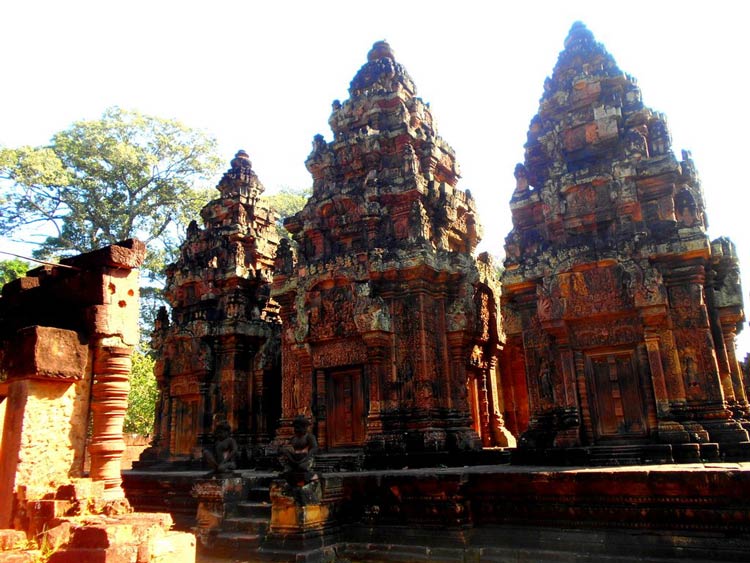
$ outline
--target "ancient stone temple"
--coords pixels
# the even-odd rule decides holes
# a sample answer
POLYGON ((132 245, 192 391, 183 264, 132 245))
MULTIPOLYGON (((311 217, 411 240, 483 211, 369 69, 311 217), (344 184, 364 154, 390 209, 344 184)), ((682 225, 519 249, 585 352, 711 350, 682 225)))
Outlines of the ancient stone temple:
POLYGON ((280 382, 273 374, 279 371, 278 321, 277 308, 269 299, 272 270, 278 239, 275 214, 257 201, 264 190, 245 151, 239 151, 218 185, 220 196, 207 204, 201 211, 204 227, 191 222, 178 261, 167 268, 166 298, 172 307, 171 321, 165 310, 160 311, 153 338, 153 346, 158 352, 156 375, 160 392, 154 446, 144 457, 171 461, 192 457, 200 458, 201 447, 210 443, 214 424, 228 420, 245 458, 254 445, 268 443, 279 417, 280 382))
POLYGON ((502 402, 498 392, 496 364, 501 338, 498 328, 498 294, 492 266, 487 256, 472 258, 480 235, 473 197, 456 187, 460 174, 453 149, 438 136, 429 106, 416 96, 415 85, 386 42, 377 42, 349 86, 350 98, 342 103, 334 100, 331 118, 332 143, 317 135, 306 164, 313 177, 313 194, 302 211, 285 221, 297 248, 282 240, 277 259, 272 296, 280 303, 283 323, 282 414, 280 437, 290 436, 292 419, 300 413, 312 418, 321 449, 366 448, 370 451, 436 451, 508 444, 501 418, 502 402))
POLYGON ((748 445, 748 404, 733 339, 744 318, 736 257, 732 243, 724 238, 711 243, 706 234, 704 200, 698 175, 688 152, 683 151, 681 160, 675 159, 665 116, 644 106, 636 80, 619 69, 613 58, 579 22, 571 30, 530 125, 524 163, 515 167, 516 187, 510 202, 514 227, 506 239, 506 259, 503 280, 503 322, 508 339, 504 364, 505 389, 519 401, 527 387, 529 427, 521 442, 534 448, 653 444, 669 444, 664 458, 696 459, 716 455, 716 443, 728 455, 743 451, 748 445))

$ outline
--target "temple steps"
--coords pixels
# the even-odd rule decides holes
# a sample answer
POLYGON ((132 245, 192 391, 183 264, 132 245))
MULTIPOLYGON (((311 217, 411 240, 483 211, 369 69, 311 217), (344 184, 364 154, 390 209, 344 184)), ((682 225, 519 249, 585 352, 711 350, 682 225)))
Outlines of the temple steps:
POLYGON ((218 534, 213 538, 211 547, 207 550, 213 555, 223 557, 231 557, 240 554, 246 554, 256 551, 260 546, 263 539, 264 535, 238 531, 229 532, 225 531, 218 534))
POLYGON ((348 452, 329 452, 317 454, 315 460, 315 471, 325 473, 341 471, 354 471, 361 470, 364 465, 364 453, 360 450, 348 452))
POLYGON ((230 517, 225 519, 222 525, 223 529, 229 532, 238 532, 265 535, 269 525, 269 519, 260 517, 230 517))
POLYGON ((195 517, 198 504, 196 499, 190 494, 194 481, 205 475, 205 471, 158 471, 130 470, 122 472, 123 484, 132 507, 138 512, 166 512, 171 514, 175 524, 175 529, 187 531, 195 524, 195 517))
POLYGON ((604 446, 596 446, 589 448, 589 465, 596 466, 609 466, 632 465, 650 464, 673 463, 672 450, 670 445, 626 445, 604 446))
POLYGON ((224 519, 221 531, 211 538, 210 554, 223 556, 234 556, 239 553, 245 554, 256 551, 260 546, 268 531, 271 515, 270 491, 268 485, 256 483, 255 486, 250 487, 247 493, 247 500, 237 503, 234 513, 224 519))
POLYGON ((265 484, 263 485, 258 485, 254 486, 249 490, 248 495, 248 502, 270 503, 269 488, 269 484, 265 484))
POLYGON ((238 516, 252 518, 263 518, 270 519, 271 515, 271 505, 270 501, 248 501, 238 503, 237 508, 238 516))
MULTIPOLYGON (((511 462, 513 450, 505 448, 492 448, 490 449, 474 450, 455 452, 417 452, 401 453, 389 452, 369 454, 365 459, 364 468, 370 470, 417 468, 452 467, 485 465, 503 465, 511 462)), ((316 457, 316 470, 318 466, 318 457, 316 457)))
POLYGON ((518 449, 512 453, 512 463, 516 465, 548 465, 610 467, 633 465, 644 465, 700 462, 704 457, 702 449, 698 444, 681 444, 676 448, 669 444, 653 444, 619 445, 613 444, 582 447, 545 449, 518 449))

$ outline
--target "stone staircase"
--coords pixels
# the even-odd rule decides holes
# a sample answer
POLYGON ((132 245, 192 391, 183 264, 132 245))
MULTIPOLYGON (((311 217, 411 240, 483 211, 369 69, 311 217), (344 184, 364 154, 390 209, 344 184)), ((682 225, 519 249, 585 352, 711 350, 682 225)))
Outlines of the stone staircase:
POLYGON ((347 471, 357 471, 363 469, 365 456, 360 449, 355 451, 332 452, 321 453, 317 454, 315 460, 315 471, 321 473, 325 473, 347 471))
POLYGON ((612 446, 595 446, 588 448, 588 464, 592 466, 616 466, 669 463, 674 463, 672 455, 671 446, 667 445, 614 445, 612 446))
POLYGON ((694 451, 680 450, 677 456, 673 455, 673 447, 669 444, 646 444, 626 445, 612 444, 580 447, 553 449, 520 449, 513 452, 512 463, 518 465, 584 466, 599 467, 610 467, 640 465, 683 463, 701 460, 697 444, 694 451))
POLYGON ((271 519, 271 504, 269 492, 270 479, 268 482, 257 482, 249 489, 246 500, 237 503, 233 514, 224 519, 221 531, 213 538, 212 545, 208 550, 212 555, 227 556, 234 556, 240 553, 245 554, 257 551, 266 535, 271 519))

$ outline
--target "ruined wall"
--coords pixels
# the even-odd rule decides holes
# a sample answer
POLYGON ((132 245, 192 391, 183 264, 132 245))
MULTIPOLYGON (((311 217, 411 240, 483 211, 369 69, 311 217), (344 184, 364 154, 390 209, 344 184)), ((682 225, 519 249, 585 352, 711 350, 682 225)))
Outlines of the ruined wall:
POLYGON ((58 266, 46 266, 29 271, 27 276, 4 286, 0 302, 0 391, 5 396, 0 451, 0 527, 9 526, 12 520, 24 517, 24 502, 42 498, 49 491, 83 475, 84 452, 89 424, 93 430, 89 447, 92 460, 91 478, 102 483, 105 500, 125 499, 121 487, 119 460, 124 448, 122 429, 129 388, 130 354, 138 339, 138 267, 145 256, 145 247, 139 241, 131 240, 113 246, 65 260, 58 266))

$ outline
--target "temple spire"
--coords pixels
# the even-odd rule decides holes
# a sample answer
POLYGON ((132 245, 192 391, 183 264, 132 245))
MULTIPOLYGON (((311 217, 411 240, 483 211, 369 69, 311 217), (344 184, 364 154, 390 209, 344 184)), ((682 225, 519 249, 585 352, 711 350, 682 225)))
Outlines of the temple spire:
POLYGON ((396 61, 393 50, 386 41, 382 40, 374 43, 367 56, 367 62, 360 69, 351 82, 349 92, 352 97, 370 94, 403 91, 410 97, 416 96, 416 88, 413 81, 404 67, 396 61))
MULTIPOLYGON (((349 99, 334 102, 329 122, 334 136, 330 143, 317 134, 306 165, 313 178, 313 192, 304 209, 284 222, 298 249, 296 258, 287 246, 279 256, 271 297, 282 306, 282 431, 291 436, 292 420, 300 414, 314 413, 320 448, 366 447, 374 452, 473 449, 481 444, 506 446, 513 440, 503 434, 501 419, 486 398, 477 399, 470 409, 466 386, 469 361, 488 366, 495 365, 499 342, 497 326, 497 294, 488 260, 479 263, 471 257, 480 236, 474 199, 457 187, 459 172, 453 149, 438 135, 429 106, 416 96, 413 82, 386 41, 377 41, 351 83, 349 99), (315 405, 335 404, 348 406, 325 411, 315 405)), ((495 373, 489 367, 479 388, 493 390, 495 373)))
POLYGON ((697 457, 702 442, 713 441, 731 448, 748 441, 745 422, 730 421, 731 415, 719 396, 746 409, 747 401, 736 358, 730 357, 741 293, 733 283, 716 282, 736 267, 720 241, 711 245, 706 234, 704 199, 697 173, 688 152, 677 161, 664 115, 645 106, 636 80, 619 69, 614 59, 582 23, 573 24, 529 128, 524 163, 517 165, 511 205, 513 228, 506 239, 506 258, 503 279, 503 316, 511 357, 526 357, 525 368, 510 376, 511 381, 527 379, 530 410, 529 429, 521 443, 563 448, 603 444, 614 438, 623 444, 671 443, 697 457), (568 391, 586 377, 588 398, 581 403, 568 391), (642 394, 639 379, 645 374, 652 378, 647 387, 659 391, 652 396, 642 394), (690 414, 686 417, 683 404, 687 396, 690 414), (727 301, 715 297, 723 291, 727 301))
POLYGON ((252 169, 252 163, 247 152, 241 148, 230 162, 231 168, 225 173, 216 188, 221 192, 223 198, 235 198, 239 196, 254 201, 262 194, 265 189, 252 169))

